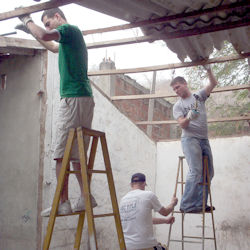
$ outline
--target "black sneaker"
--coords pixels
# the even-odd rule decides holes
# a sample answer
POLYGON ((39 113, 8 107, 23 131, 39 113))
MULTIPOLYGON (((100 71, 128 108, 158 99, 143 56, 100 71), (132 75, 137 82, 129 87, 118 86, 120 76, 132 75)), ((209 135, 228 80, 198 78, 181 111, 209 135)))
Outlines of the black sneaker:
MULTIPOLYGON (((183 213, 202 213, 202 208, 198 208, 190 211, 185 212, 184 210, 180 209, 180 212, 183 213)), ((205 210, 205 212, 211 212, 211 207, 209 206, 207 206, 205 210)), ((213 207, 212 207, 214 211, 215 209, 214 205, 213 207)))
POLYGON ((211 206, 207 206, 205 210, 205 212, 211 212, 211 210, 213 210, 215 210, 215 207, 213 205, 212 209, 211 208, 211 206))

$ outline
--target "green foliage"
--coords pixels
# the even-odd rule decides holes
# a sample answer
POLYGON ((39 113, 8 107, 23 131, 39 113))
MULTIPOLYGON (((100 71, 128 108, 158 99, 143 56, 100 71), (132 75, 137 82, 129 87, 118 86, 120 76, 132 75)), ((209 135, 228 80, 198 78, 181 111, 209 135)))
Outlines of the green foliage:
MULTIPOLYGON (((218 80, 219 86, 230 86, 248 84, 249 80, 250 71, 247 59, 240 60, 230 61, 223 63, 218 63, 210 65, 212 69, 214 74, 218 80)), ((202 66, 196 66, 194 67, 190 67, 185 69, 185 76, 187 80, 190 85, 191 89, 199 89, 204 86, 204 82, 208 82, 206 71, 202 66)), ((237 54, 233 47, 229 42, 225 42, 223 49, 219 51, 215 49, 213 53, 212 52, 211 58, 220 57, 237 54)))

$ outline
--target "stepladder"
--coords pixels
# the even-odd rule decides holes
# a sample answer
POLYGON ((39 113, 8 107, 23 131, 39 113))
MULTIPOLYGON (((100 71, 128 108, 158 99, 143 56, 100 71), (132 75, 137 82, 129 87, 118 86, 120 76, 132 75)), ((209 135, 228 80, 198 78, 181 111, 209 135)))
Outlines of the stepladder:
POLYGON ((121 223, 115 188, 109 155, 105 133, 98 131, 82 127, 70 128, 61 167, 60 173, 58 177, 57 184, 53 200, 52 207, 50 214, 46 233, 43 244, 43 250, 49 249, 50 245, 56 217, 61 216, 65 216, 78 215, 78 222, 75 237, 75 241, 73 249, 80 249, 83 228, 84 226, 85 214, 87 218, 88 236, 89 248, 92 250, 98 249, 98 245, 96 233, 95 218, 97 218, 113 216, 114 218, 118 240, 119 249, 124 250, 126 249, 121 223), (69 169, 71 151, 75 139, 78 145, 79 159, 81 167, 81 173, 85 205, 85 209, 84 211, 63 215, 58 215, 57 213, 60 200, 60 195, 62 191, 66 175, 76 172, 69 169), (92 174, 106 174, 112 206, 112 210, 110 213, 100 214, 94 214, 91 199, 90 187, 92 174), (100 140, 103 157, 105 169, 103 170, 94 170, 94 162, 96 155, 98 142, 100 140), (84 146, 84 136, 90 136, 90 147, 89 156, 88 158, 84 146))
MULTIPOLYGON (((179 211, 173 211, 172 214, 181 215, 181 218, 178 225, 174 225, 175 224, 170 225, 168 237, 168 250, 171 250, 171 242, 181 243, 181 250, 188 249, 203 249, 201 250, 210 249, 214 249, 217 250, 216 235, 215 231, 214 214, 213 209, 211 209, 208 212, 206 208, 207 202, 207 196, 208 194, 210 208, 213 208, 212 201, 212 197, 210 185, 211 182, 209 173, 208 160, 208 156, 203 155, 202 160, 202 183, 199 184, 202 185, 202 209, 200 212, 190 213, 186 213, 179 211), (195 233, 192 233, 190 233, 190 224, 196 222, 194 218, 188 221, 189 225, 186 229, 185 226, 185 216, 196 216, 194 215, 201 216, 201 225, 198 226, 201 230, 198 235, 191 235, 195 233), (207 221, 205 216, 211 214, 211 223, 210 223, 212 230, 212 236, 208 237, 205 231, 207 221), (179 230, 179 224, 181 224, 181 230, 177 231, 181 233, 181 238, 179 235, 178 239, 172 239, 171 236, 172 231, 172 227, 178 227, 179 230), (209 248, 204 248, 206 247, 205 242, 207 240, 213 241, 213 248, 210 243, 209 248), (201 244, 201 248, 195 248, 190 244, 201 244)), ((176 197, 179 184, 181 187, 180 193, 182 198, 184 191, 185 184, 184 177, 183 162, 185 158, 184 156, 179 156, 179 160, 178 164, 176 180, 174 195, 176 197)), ((197 231, 194 232, 198 233, 197 231)))

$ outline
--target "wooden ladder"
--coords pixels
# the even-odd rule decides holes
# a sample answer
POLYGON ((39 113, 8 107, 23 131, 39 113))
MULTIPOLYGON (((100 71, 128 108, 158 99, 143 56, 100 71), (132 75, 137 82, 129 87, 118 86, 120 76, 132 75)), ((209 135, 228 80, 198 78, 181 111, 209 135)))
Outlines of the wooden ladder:
POLYGON ((81 127, 77 127, 77 131, 75 128, 70 129, 62 162, 62 165, 59 176, 51 210, 46 233, 43 245, 43 250, 49 249, 55 221, 56 217, 61 216, 79 215, 76 235, 75 240, 74 249, 79 249, 81 241, 83 227, 84 223, 85 213, 87 214, 88 230, 90 246, 91 250, 97 250, 98 248, 94 218, 101 217, 114 216, 119 244, 121 250, 126 250, 125 243, 121 223, 119 211, 113 178, 110 160, 106 140, 105 133, 81 127), (86 210, 65 215, 57 215, 60 197, 66 175, 72 173, 77 173, 74 171, 67 170, 70 163, 70 155, 74 140, 77 135, 77 139, 81 169, 81 174, 83 183, 85 204, 86 210), (113 211, 111 213, 94 215, 90 195, 90 187, 91 177, 93 173, 97 173, 106 174, 109 188, 113 211), (105 167, 105 170, 95 170, 93 169, 98 141, 100 139, 102 150, 105 167), (90 136, 92 139, 90 154, 88 164, 83 140, 84 136, 90 136))
MULTIPOLYGON (((177 211, 172 211, 172 216, 175 212, 177 214, 181 214, 182 217, 181 222, 181 239, 179 240, 175 239, 171 239, 171 237, 172 223, 170 226, 168 238, 168 242, 167 249, 170 250, 170 242, 178 242, 182 243, 182 250, 184 250, 184 243, 198 243, 202 244, 202 250, 206 249, 205 248, 205 240, 213 240, 214 242, 214 249, 217 250, 217 247, 215 230, 214 219, 213 210, 212 208, 210 212, 206 212, 205 210, 206 203, 205 198, 206 186, 208 187, 208 191, 210 204, 211 208, 213 207, 212 204, 212 199, 210 187, 210 181, 208 165, 208 158, 205 154, 202 159, 203 163, 203 183, 201 184, 203 187, 203 197, 202 212, 200 213, 185 213, 177 211), (184 235, 184 220, 185 214, 195 214, 202 215, 202 236, 188 236, 184 235), (211 214, 213 233, 213 237, 206 237, 205 234, 205 215, 206 213, 210 213, 211 214), (187 239, 194 239, 192 240, 185 240, 187 239)), ((183 162, 184 156, 179 156, 179 160, 177 172, 176 182, 175 187, 174 196, 176 196, 178 184, 181 184, 181 196, 183 196, 184 188, 184 183, 185 185, 183 174, 183 162), (179 178, 180 172, 181 170, 181 179, 179 182, 179 178)))

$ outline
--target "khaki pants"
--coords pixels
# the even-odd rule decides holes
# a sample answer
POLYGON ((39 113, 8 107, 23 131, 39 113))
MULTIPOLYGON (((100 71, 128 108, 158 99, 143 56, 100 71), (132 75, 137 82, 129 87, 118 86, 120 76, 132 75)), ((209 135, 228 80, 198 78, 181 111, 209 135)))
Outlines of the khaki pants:
MULTIPOLYGON (((65 98, 61 99, 59 112, 57 124, 56 141, 54 156, 54 160, 63 158, 65 148, 68 136, 69 128, 76 128, 82 126, 82 127, 91 128, 92 121, 93 117, 94 107, 94 101, 92 97, 74 97, 72 98, 65 98)), ((70 159, 75 161, 79 161, 79 157, 77 144, 75 139, 72 149, 70 159)), ((88 149, 89 141, 89 137, 84 138, 84 145, 86 150, 88 149)))

